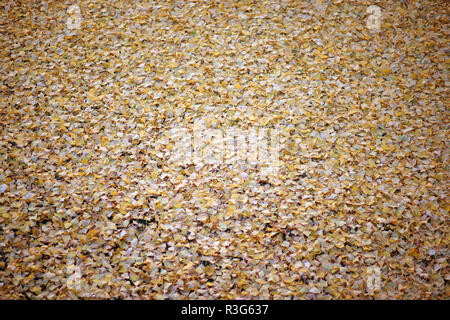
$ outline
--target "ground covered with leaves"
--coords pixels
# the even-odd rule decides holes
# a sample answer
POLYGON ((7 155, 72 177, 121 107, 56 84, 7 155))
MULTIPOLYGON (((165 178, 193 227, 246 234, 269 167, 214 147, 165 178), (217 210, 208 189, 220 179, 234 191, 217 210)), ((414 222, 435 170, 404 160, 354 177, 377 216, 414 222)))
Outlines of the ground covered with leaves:
POLYGON ((2 1, 0 9, 0 297, 6 299, 141 298, 168 299, 320 299, 425 298, 448 299, 448 102, 448 1, 78 1, 23 1, 2 1), (189 127, 197 119, 206 119, 209 127, 277 127, 280 131, 279 170, 268 174, 246 163, 177 165, 169 160, 173 144, 168 131, 175 126, 189 127), (382 18, 379 32, 367 28, 369 5, 380 6, 382 18), (80 29, 68 28, 69 6, 78 4, 82 18, 80 29))

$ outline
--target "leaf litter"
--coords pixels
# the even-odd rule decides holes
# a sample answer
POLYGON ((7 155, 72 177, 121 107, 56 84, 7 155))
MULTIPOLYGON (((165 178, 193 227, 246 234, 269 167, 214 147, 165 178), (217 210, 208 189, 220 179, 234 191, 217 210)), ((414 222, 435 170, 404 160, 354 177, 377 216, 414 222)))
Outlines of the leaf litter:
POLYGON ((78 2, 79 10, 67 8, 75 3, 48 1, 6 1, 1 5, 0 60, 0 297, 7 299, 69 299, 86 298, 177 299, 448 299, 448 232, 448 7, 445 1, 127 1, 86 1, 78 2), (177 126, 190 126, 195 119, 204 119, 208 126, 278 126, 281 131, 280 169, 276 175, 261 175, 257 168, 243 164, 234 166, 202 164, 182 166, 169 162, 171 143, 168 131, 177 126), (368 7, 375 4, 383 11, 380 33, 367 28, 368 7), (78 11, 83 20, 73 20, 78 11))

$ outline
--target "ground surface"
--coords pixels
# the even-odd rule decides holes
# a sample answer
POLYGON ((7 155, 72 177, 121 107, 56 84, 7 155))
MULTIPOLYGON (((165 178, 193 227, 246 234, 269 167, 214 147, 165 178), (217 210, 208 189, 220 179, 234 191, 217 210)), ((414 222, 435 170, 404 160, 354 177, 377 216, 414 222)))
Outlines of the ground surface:
POLYGON ((153 1, 79 1, 82 22, 77 30, 76 11, 66 11, 76 1, 3 1, 0 10, 0 298, 73 298, 82 297, 159 298, 272 298, 276 299, 349 298, 448 298, 448 101, 448 3, 444 1, 222 1, 215 2, 153 1), (281 136, 278 171, 264 172, 261 167, 242 162, 177 164, 169 159, 174 146, 170 128, 190 128, 200 118, 211 128, 277 128, 281 136), (383 13, 379 32, 369 29, 368 6, 378 5, 383 13))

